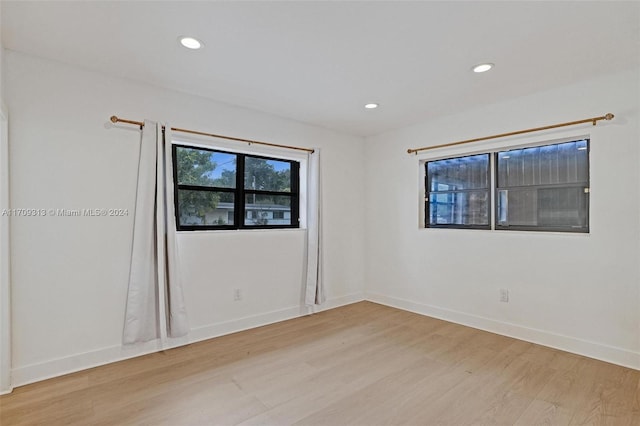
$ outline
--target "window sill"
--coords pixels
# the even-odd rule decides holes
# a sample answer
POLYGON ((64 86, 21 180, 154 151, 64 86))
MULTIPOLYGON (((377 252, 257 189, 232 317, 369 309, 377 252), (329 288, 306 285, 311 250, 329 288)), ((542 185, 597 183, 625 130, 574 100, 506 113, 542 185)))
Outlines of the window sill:
POLYGON ((307 228, 301 228, 288 228, 248 229, 245 228, 241 229, 236 229, 202 230, 194 230, 176 231, 177 234, 182 235, 187 235, 209 233, 221 234, 234 233, 247 233, 270 232, 275 232, 279 233, 284 232, 306 232, 307 228))
POLYGON ((473 231, 470 235, 486 233, 494 234, 498 234, 530 236, 536 235, 545 236, 555 236, 578 237, 587 237, 591 236, 591 232, 587 233, 573 232, 541 231, 510 230, 488 229, 479 229, 457 228, 436 228, 418 227, 419 231, 433 231, 437 232, 458 231, 473 231))

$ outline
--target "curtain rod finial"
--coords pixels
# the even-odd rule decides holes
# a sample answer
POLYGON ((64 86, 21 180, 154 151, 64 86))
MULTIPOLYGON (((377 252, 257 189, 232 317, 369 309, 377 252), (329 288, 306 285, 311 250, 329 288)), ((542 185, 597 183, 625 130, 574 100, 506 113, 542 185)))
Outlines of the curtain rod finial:
POLYGON ((608 120, 612 120, 614 118, 614 114, 610 113, 608 113, 605 115, 605 119, 608 120))
POLYGON ((114 115, 110 117, 110 121, 113 123, 117 123, 118 121, 118 117, 114 115))

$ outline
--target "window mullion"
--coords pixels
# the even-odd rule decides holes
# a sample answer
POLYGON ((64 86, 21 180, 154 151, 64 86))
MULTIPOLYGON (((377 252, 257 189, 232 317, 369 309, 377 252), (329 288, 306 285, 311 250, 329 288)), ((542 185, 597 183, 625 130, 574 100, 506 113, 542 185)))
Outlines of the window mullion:
POLYGON ((234 208, 235 208, 235 219, 237 228, 244 228, 245 208, 244 180, 245 160, 245 154, 238 154, 237 160, 236 173, 236 188, 234 208))
POLYGON ((490 154, 489 159, 490 163, 489 172, 490 185, 489 186, 489 207, 490 229, 495 231, 496 227, 497 204, 497 163, 495 154, 490 154))

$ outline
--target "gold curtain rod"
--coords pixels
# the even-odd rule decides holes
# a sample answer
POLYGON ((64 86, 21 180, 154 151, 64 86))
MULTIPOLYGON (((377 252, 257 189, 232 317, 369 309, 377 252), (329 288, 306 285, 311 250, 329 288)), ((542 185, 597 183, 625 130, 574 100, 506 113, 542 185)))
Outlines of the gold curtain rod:
MULTIPOLYGON (((179 128, 171 127, 172 131, 192 134, 204 136, 213 137, 251 144, 255 144, 268 146, 289 149, 309 152, 310 153, 314 153, 314 149, 292 146, 277 144, 254 140, 233 137, 197 131, 179 128)), ((125 119, 120 118, 114 115, 110 117, 110 121, 115 124, 119 122, 136 125, 142 129, 144 126, 144 122, 125 119)))
POLYGON ((610 120, 614 118, 614 114, 608 113, 603 116, 584 119, 576 121, 562 123, 546 126, 516 131, 494 135, 455 142, 406 150, 410 154, 414 153, 417 155, 418 152, 440 148, 465 144, 475 142, 504 137, 539 131, 587 123, 591 123, 595 126, 598 120, 610 120))

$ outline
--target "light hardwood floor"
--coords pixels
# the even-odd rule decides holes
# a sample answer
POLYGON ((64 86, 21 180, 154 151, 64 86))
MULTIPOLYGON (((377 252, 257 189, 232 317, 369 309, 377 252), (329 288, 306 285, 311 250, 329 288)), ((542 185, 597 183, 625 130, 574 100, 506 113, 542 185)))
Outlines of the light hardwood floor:
POLYGON ((640 425, 640 372, 588 358, 367 302, 362 302, 332 310, 117 363, 17 388, 12 394, 0 397, 0 422, 1 426, 42 424, 115 425, 141 424, 188 425, 347 425, 492 425, 585 424, 640 425))

